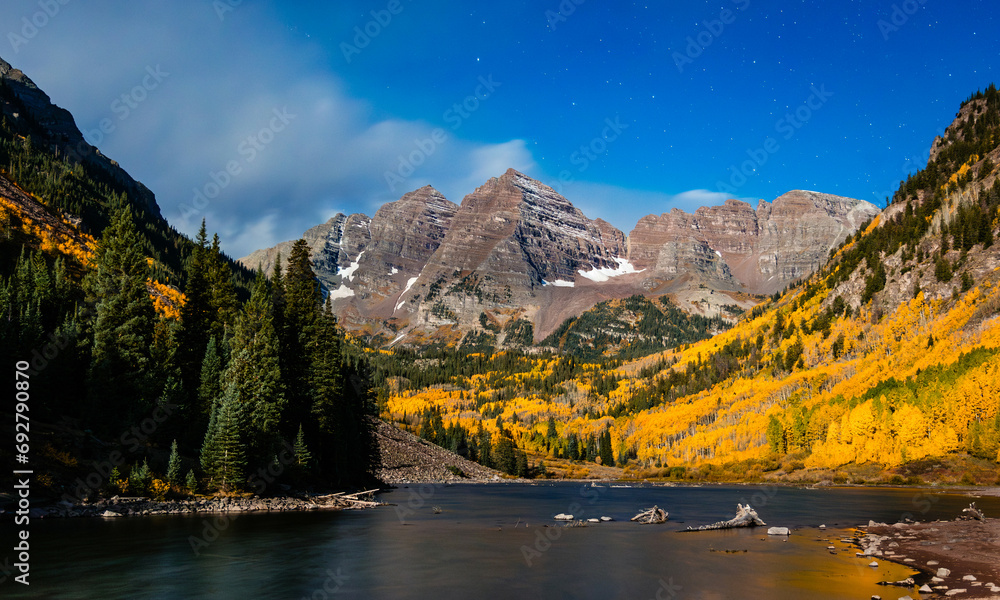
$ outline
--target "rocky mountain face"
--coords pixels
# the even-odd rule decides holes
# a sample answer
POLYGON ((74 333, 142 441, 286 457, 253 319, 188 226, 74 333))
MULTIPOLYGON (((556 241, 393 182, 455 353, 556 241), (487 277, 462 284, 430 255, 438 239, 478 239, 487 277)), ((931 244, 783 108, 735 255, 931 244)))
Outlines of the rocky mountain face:
POLYGON ((141 183, 135 180, 116 162, 103 155, 98 149, 87 142, 78 128, 70 112, 53 104, 47 94, 36 86, 25 74, 0 58, 0 114, 22 135, 31 137, 33 143, 43 144, 72 162, 94 167, 111 181, 125 189, 129 197, 139 201, 151 216, 160 219, 161 214, 153 193, 141 183))
MULTIPOLYGON (((328 288, 335 282, 339 283, 338 272, 340 268, 350 266, 350 256, 357 257, 369 244, 371 240, 369 229, 371 218, 358 214, 348 216, 337 214, 325 223, 311 228, 304 233, 302 237, 309 245, 313 267, 324 286, 328 288)), ((280 255, 283 269, 287 264, 294 240, 282 242, 271 248, 257 250, 238 261, 248 268, 254 269, 261 268, 267 273, 272 273, 280 255)))
MULTIPOLYGON (((552 189, 512 169, 486 182, 456 206, 429 185, 381 207, 374 217, 339 215, 305 233, 318 275, 346 326, 394 343, 421 345, 436 342, 511 346, 543 339, 568 318, 578 316, 599 302, 636 295, 668 296, 685 311, 714 317, 736 307, 744 309, 755 304, 754 294, 771 293, 818 268, 836 245, 879 211, 867 202, 812 192, 793 191, 771 202, 761 201, 756 210, 744 202, 729 199, 723 206, 704 207, 691 214, 678 210, 642 218, 628 237, 607 222, 591 219, 552 189)), ((240 259, 245 266, 272 269, 277 254, 287 257, 291 241, 240 259)))
POLYGON ((512 315, 526 309, 530 311, 537 302, 539 289, 549 286, 570 286, 581 272, 615 268, 625 246, 624 234, 605 222, 589 219, 566 199, 547 186, 511 169, 499 178, 493 178, 464 199, 439 247, 429 258, 418 278, 397 307, 415 313, 418 322, 433 325, 477 322, 481 313, 492 311, 487 317, 507 321, 501 314, 512 315))
POLYGON ((877 215, 879 210, 868 202, 813 192, 796 190, 779 197, 772 203, 761 200, 755 211, 748 203, 730 199, 723 206, 701 207, 692 215, 677 209, 659 216, 651 215, 641 219, 629 237, 629 260, 638 268, 646 268, 655 273, 672 275, 688 272, 699 272, 722 284, 738 284, 751 293, 764 294, 780 290, 792 282, 812 272, 825 263, 831 249, 838 245, 860 225, 877 215))

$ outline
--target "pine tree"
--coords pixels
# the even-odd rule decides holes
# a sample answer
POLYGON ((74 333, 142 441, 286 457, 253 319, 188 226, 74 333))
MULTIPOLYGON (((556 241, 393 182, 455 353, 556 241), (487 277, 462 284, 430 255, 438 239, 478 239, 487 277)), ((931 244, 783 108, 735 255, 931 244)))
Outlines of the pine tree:
POLYGON ((235 386, 230 386, 220 403, 214 438, 216 449, 215 459, 209 470, 218 486, 224 490, 237 489, 242 485, 247 465, 244 447, 244 408, 241 404, 235 386))
POLYGON ((224 365, 214 336, 209 339, 202 363, 200 377, 200 384, 198 388, 198 412, 202 420, 209 416, 214 399, 220 397, 222 390, 222 377, 224 370, 224 365))
POLYGON ((279 365, 278 340, 272 324, 271 299, 268 282, 262 272, 258 271, 252 294, 237 322, 231 348, 231 355, 223 377, 223 383, 226 388, 226 396, 239 405, 246 416, 245 423, 249 454, 248 459, 264 464, 271 459, 281 440, 279 428, 285 404, 285 389, 282 379, 282 371, 279 365))
POLYGON ((214 234, 210 252, 208 254, 208 278, 211 295, 210 301, 215 319, 212 325, 211 335, 222 341, 234 327, 239 314, 239 305, 235 288, 232 277, 232 270, 221 250, 218 234, 214 234))
POLYGON ((88 288, 97 301, 89 390, 93 409, 105 417, 96 419, 117 431, 121 422, 132 423, 148 410, 155 385, 155 365, 151 364, 151 349, 153 334, 154 310, 146 285, 149 269, 141 250, 144 244, 135 227, 130 210, 125 205, 116 210, 100 241, 96 272, 88 278, 88 288))
POLYGON ((177 360, 186 389, 190 391, 190 404, 196 399, 200 372, 215 315, 211 305, 211 292, 209 288, 209 261, 205 220, 203 219, 195 242, 194 249, 186 264, 186 284, 184 290, 186 300, 181 310, 181 329, 177 337, 178 341, 177 360))
POLYGON ((189 492, 193 494, 197 492, 197 479, 192 468, 187 474, 185 481, 185 486, 189 492))
POLYGON ((220 398, 213 401, 207 428, 201 449, 200 456, 200 463, 203 471, 208 474, 212 473, 218 460, 219 450, 219 446, 217 438, 219 413, 220 411, 220 398))
POLYGON ((615 466, 615 463, 611 446, 611 439, 610 430, 605 430, 601 437, 600 448, 600 455, 603 466, 615 466))
POLYGON ((152 481, 152 473, 145 458, 141 466, 136 464, 131 471, 129 479, 129 488, 134 492, 138 494, 144 494, 148 492, 152 481))
POLYGON ((166 471, 167 482, 172 485, 180 485, 180 473, 181 465, 176 438, 172 444, 168 464, 167 473, 166 471))
POLYGON ((785 448, 784 433, 782 425, 774 415, 771 415, 769 421, 766 431, 766 436, 772 453, 780 454, 785 452, 785 448))
POLYGON ((301 424, 300 424, 294 447, 295 460, 298 465, 303 468, 308 468, 312 460, 312 456, 307 447, 305 441, 305 435, 301 424))
POLYGON ((580 455, 579 444, 578 439, 575 433, 571 433, 568 440, 568 446, 567 457, 571 460, 580 460, 580 455))
POLYGON ((518 451, 515 462, 515 475, 522 478, 527 478, 529 475, 529 468, 526 454, 522 451, 518 451))
POLYGON ((492 448, 491 437, 488 430, 484 429, 481 424, 477 433, 477 462, 482 465, 488 467, 493 467, 494 465, 492 454, 492 448))
POLYGON ((320 305, 320 288, 309 257, 309 246, 303 238, 293 244, 283 282, 283 298, 284 306, 282 328, 280 332, 282 355, 282 372, 288 387, 288 409, 286 417, 289 425, 306 420, 311 409, 310 394, 310 351, 318 344, 316 326, 320 305))
POLYGON ((324 311, 318 322, 312 353, 310 385, 313 396, 311 412, 318 431, 324 437, 336 435, 338 420, 343 417, 338 412, 338 405, 343 401, 343 360, 341 354, 340 339, 332 309, 332 304, 328 301, 324 311))

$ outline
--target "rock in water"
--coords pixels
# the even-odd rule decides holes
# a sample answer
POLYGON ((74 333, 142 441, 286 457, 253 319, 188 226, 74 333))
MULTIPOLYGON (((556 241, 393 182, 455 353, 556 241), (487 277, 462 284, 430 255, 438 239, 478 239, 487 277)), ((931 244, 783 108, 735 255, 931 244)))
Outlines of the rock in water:
MULTIPOLYGON (((772 527, 768 529, 768 535, 781 536, 786 536, 790 534, 790 530, 786 527, 772 527)), ((827 549, 832 549, 835 547, 831 546, 827 549)))

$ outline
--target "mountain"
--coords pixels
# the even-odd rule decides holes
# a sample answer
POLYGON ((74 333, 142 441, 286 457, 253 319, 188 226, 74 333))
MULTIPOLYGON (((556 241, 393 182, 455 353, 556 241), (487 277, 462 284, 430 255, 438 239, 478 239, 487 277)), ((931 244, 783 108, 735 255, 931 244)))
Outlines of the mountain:
MULTIPOLYGON (((748 235, 744 245, 718 249, 771 266, 797 260, 805 269, 825 253, 816 271, 786 291, 752 308, 735 326, 715 336, 622 364, 615 360, 579 362, 572 356, 511 356, 496 354, 459 363, 446 356, 413 368, 383 366, 392 391, 383 415, 418 429, 424 424, 412 416, 428 414, 471 431, 481 427, 513 439, 532 456, 594 460, 609 443, 616 463, 640 475, 719 481, 785 479, 819 482, 935 482, 989 485, 1000 484, 1000 244, 996 243, 1000 209, 1000 93, 992 86, 966 100, 943 136, 935 139, 927 166, 903 182, 889 206, 864 228, 849 235, 827 253, 827 245, 802 257, 748 235)), ((853 207, 803 191, 754 210, 733 201, 716 210, 731 212, 730 229, 748 233, 773 228, 773 235, 796 230, 794 218, 774 216, 794 210, 821 220, 820 211, 838 214, 850 222, 853 207)), ((670 228, 695 230, 694 243, 712 244, 698 215, 668 214, 670 228)), ((626 317, 649 310, 636 303, 602 308, 626 317)), ((651 252, 630 255, 638 265, 652 265, 651 252)), ((840 228, 820 227, 829 236, 840 228)), ((648 230, 665 219, 650 219, 648 230)), ((585 329, 584 341, 596 335, 585 329)))
MULTIPOLYGON (((771 202, 761 201, 756 210, 742 201, 730 200, 723 206, 700 208, 692 215, 676 209, 667 214, 644 216, 628 236, 601 219, 589 219, 567 199, 541 183, 512 169, 491 179, 456 206, 428 185, 382 207, 370 221, 365 215, 338 216, 305 233, 315 267, 344 325, 385 342, 424 346, 428 344, 474 344, 480 346, 521 346, 540 341, 599 303, 634 296, 667 297, 686 312, 712 317, 743 311, 756 303, 754 296, 775 292, 818 268, 839 243, 879 211, 867 202, 813 192, 793 191, 771 202)), ((271 269, 277 253, 287 256, 291 241, 240 259, 245 266, 271 269)))
POLYGON ((701 207, 692 216, 677 209, 659 216, 652 215, 642 218, 629 236, 629 258, 637 268, 650 270, 657 273, 672 274, 695 271, 728 284, 735 282, 751 293, 770 294, 813 272, 828 259, 829 251, 880 211, 868 202, 813 192, 796 190, 783 195, 772 203, 761 200, 755 211, 748 203, 731 199, 721 206, 701 207))
POLYGON ((91 169, 91 174, 95 179, 122 189, 152 216, 160 218, 160 212, 153 193, 144 185, 135 180, 114 161, 106 157, 95 147, 88 143, 76 125, 72 115, 66 110, 54 105, 46 93, 40 89, 22 72, 0 58, 0 100, 3 116, 8 120, 8 124, 21 136, 31 136, 33 142, 38 143, 72 163, 82 163, 91 169))
MULTIPOLYGON (((152 193, 86 142, 68 112, 57 107, 22 73, 0 62, 0 360, 16 367, 24 404, 30 384, 35 441, 47 451, 31 458, 40 496, 77 504, 99 495, 188 496, 196 492, 264 491, 251 477, 261 465, 274 467, 271 494, 294 487, 368 484, 379 464, 374 399, 364 351, 345 338, 332 315, 323 311, 306 248, 291 248, 292 261, 281 288, 257 276, 250 291, 248 272, 224 256, 204 225, 193 242, 164 221, 152 193), (122 459, 98 474, 88 465, 111 452, 122 459), (123 434, 142 422, 152 424, 139 437, 123 434), (275 459, 283 447, 287 458, 279 465, 275 459)), ((336 233, 316 231, 317 240, 335 238, 344 252, 354 251, 355 232, 365 231, 355 246, 370 246, 366 218, 358 228, 347 218, 336 233)), ((0 410, 13 420, 14 404, 0 410)))

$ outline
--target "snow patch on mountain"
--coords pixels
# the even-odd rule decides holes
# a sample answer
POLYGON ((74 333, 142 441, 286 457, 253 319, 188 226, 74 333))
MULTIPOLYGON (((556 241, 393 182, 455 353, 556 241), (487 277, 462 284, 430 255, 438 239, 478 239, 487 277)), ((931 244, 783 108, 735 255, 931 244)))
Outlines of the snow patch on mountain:
POLYGON ((575 287, 575 282, 568 281, 562 280, 557 280, 550 282, 543 280, 543 286, 563 287, 567 287, 571 288, 575 287))
POLYGON ((618 263, 618 268, 612 268, 608 267, 600 268, 596 268, 590 271, 578 270, 579 274, 586 278, 598 283, 607 281, 612 278, 630 274, 641 273, 646 269, 638 270, 626 259, 620 258, 613 259, 618 263))
POLYGON ((408 292, 418 279, 420 277, 413 277, 408 280, 406 285, 404 289, 399 296, 399 300, 394 310, 394 312, 399 310, 404 304, 403 296, 408 292))
POLYGON ((334 301, 351 297, 355 296, 355 292, 345 284, 341 284, 341 286, 329 292, 328 298, 334 301))
POLYGON ((352 261, 349 267, 343 268, 338 269, 338 275, 349 280, 353 282, 355 272, 359 268, 360 260, 364 253, 363 249, 359 254, 356 260, 352 261))

